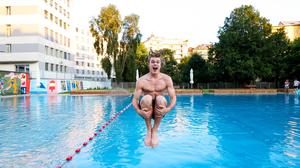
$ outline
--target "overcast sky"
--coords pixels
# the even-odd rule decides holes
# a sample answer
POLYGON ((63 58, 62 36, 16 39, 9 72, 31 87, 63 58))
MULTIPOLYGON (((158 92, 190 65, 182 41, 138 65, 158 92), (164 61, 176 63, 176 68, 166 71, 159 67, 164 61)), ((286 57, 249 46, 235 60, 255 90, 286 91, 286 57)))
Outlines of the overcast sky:
POLYGON ((87 24, 92 16, 96 16, 100 13, 101 7, 107 6, 109 4, 114 4, 121 14, 122 18, 123 18, 127 15, 134 13, 140 16, 139 25, 144 40, 152 34, 163 37, 185 39, 189 40, 191 46, 204 43, 217 42, 217 31, 223 26, 225 18, 229 16, 232 10, 243 5, 252 5, 260 12, 261 16, 265 17, 270 20, 270 23, 276 25, 281 21, 300 21, 300 0, 74 0, 73 7, 74 7, 76 20, 81 24, 87 24))

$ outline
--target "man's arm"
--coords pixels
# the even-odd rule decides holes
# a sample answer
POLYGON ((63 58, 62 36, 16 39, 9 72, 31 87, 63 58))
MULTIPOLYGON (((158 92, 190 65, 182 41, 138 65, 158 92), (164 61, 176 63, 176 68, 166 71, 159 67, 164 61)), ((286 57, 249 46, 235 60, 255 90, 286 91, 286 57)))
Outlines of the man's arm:
POLYGON ((176 102, 176 95, 175 90, 173 85, 173 81, 172 81, 171 77, 168 77, 167 84, 167 90, 170 97, 170 102, 167 108, 166 109, 167 111, 165 112, 168 112, 175 106, 176 102))
POLYGON ((133 107, 135 108, 136 112, 140 114, 141 109, 140 108, 138 104, 139 98, 140 97, 142 93, 142 89, 141 82, 139 79, 136 83, 136 86, 134 94, 132 101, 133 107))

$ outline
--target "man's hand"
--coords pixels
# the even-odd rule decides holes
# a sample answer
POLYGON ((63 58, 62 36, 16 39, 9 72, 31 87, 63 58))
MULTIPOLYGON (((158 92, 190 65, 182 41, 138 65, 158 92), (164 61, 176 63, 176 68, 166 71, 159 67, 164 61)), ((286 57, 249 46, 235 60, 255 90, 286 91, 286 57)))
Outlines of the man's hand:
POLYGON ((158 117, 163 117, 166 113, 170 111, 170 109, 162 105, 161 105, 157 107, 155 107, 156 113, 158 117))
POLYGON ((142 116, 144 117, 142 118, 149 119, 153 116, 152 115, 148 109, 149 108, 144 108, 138 111, 138 113, 142 116))

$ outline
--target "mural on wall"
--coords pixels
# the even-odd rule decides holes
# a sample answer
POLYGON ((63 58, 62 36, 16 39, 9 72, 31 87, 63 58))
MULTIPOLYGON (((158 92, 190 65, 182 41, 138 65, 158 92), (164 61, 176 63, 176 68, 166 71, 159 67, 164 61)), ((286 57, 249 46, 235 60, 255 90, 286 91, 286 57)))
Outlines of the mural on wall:
POLYGON ((3 95, 22 94, 30 93, 29 92, 30 82, 28 82, 29 80, 29 74, 25 73, 9 72, 1 71, 0 74, 0 94, 3 95))
POLYGON ((67 91, 66 82, 67 81, 61 81, 61 87, 62 91, 67 91))
POLYGON ((31 83, 30 87, 31 85, 30 89, 30 93, 35 94, 47 94, 47 81, 45 80, 31 80, 30 83, 31 83))
POLYGON ((70 91, 71 91, 71 86, 70 81, 67 81, 67 90, 70 91))
POLYGON ((49 80, 48 83, 48 93, 51 94, 56 94, 57 92, 57 84, 55 80, 49 80))

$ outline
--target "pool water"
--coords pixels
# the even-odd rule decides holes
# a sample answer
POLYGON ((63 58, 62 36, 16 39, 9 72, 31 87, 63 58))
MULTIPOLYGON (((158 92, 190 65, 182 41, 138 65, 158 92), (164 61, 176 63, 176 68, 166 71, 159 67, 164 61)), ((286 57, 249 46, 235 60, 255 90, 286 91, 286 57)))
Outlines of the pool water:
MULTIPOLYGON (((281 94, 276 95, 208 95, 178 96, 176 107, 166 115, 161 124, 159 132, 160 144, 157 148, 145 147, 143 141, 146 130, 144 121, 135 112, 132 106, 123 113, 106 128, 67 163, 63 167, 71 168, 142 167, 168 168, 173 167, 183 168, 196 167, 276 167, 300 167, 300 96, 281 94)), ((0 168, 20 167, 24 168, 41 167, 55 167, 62 164, 67 156, 71 154, 112 116, 130 103, 130 98, 126 96, 33 96, 29 97, 12 97, 0 98, 0 168)))

